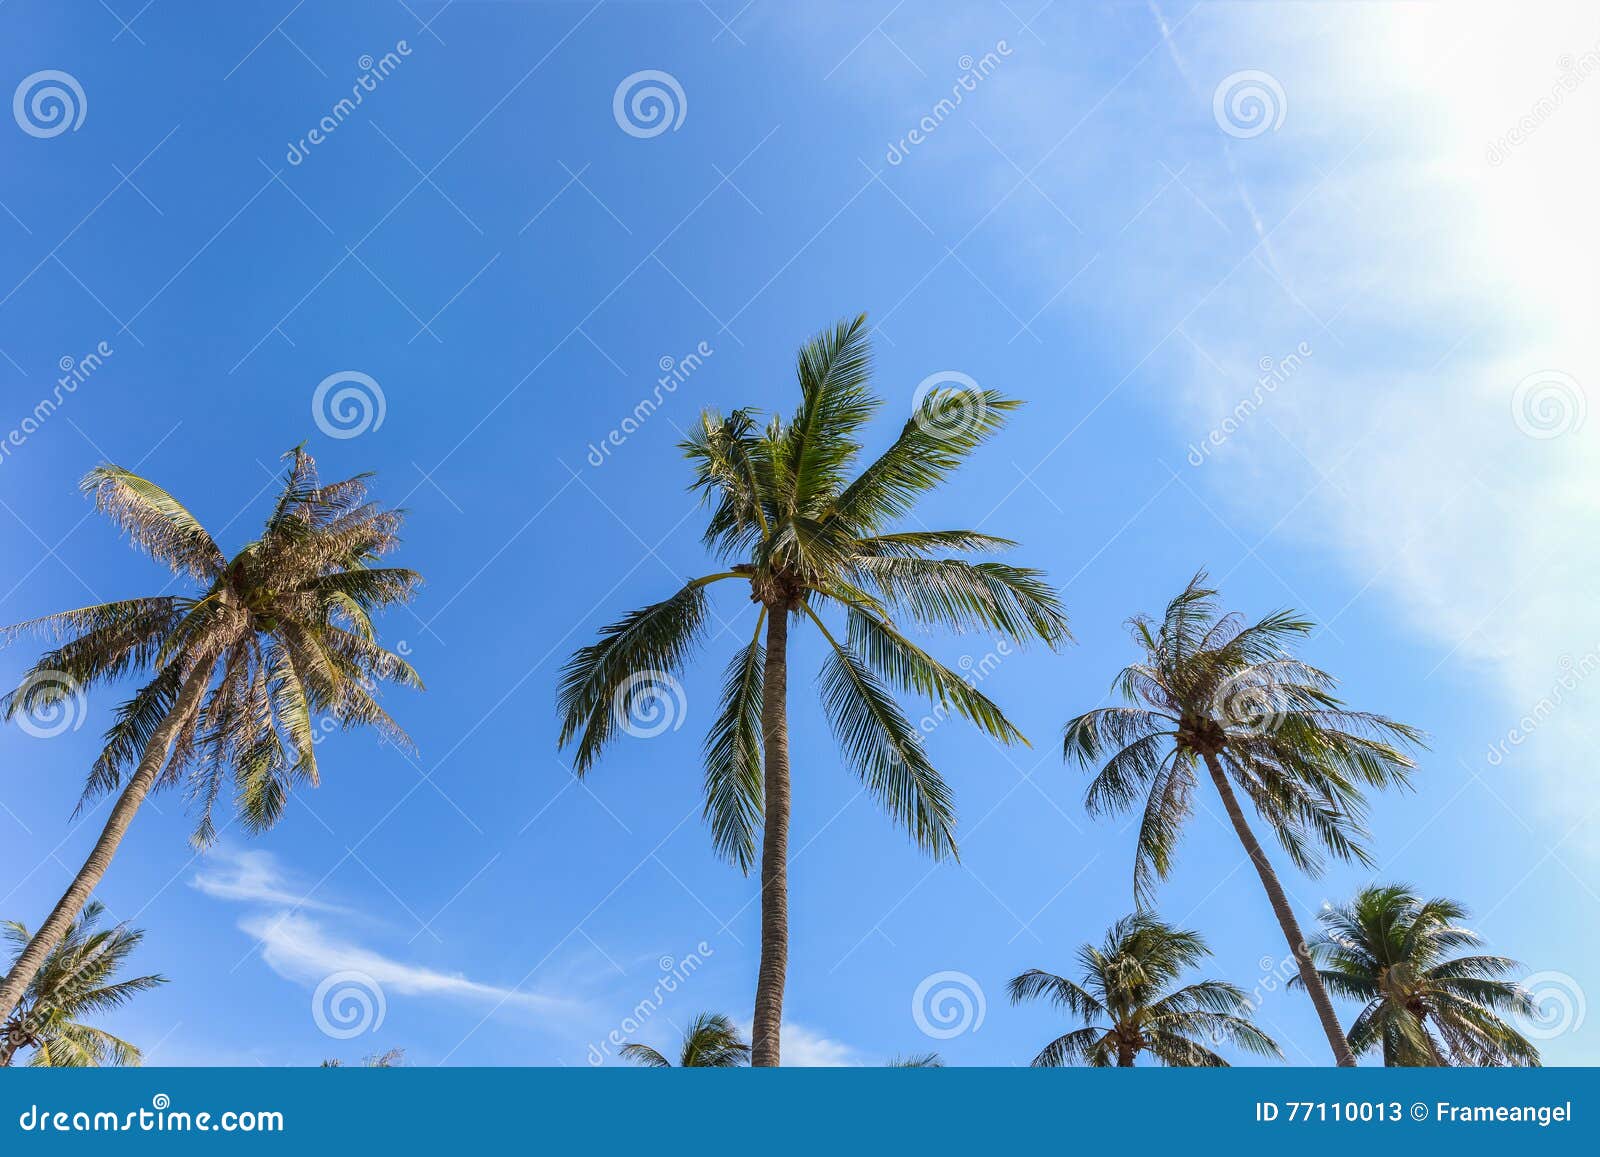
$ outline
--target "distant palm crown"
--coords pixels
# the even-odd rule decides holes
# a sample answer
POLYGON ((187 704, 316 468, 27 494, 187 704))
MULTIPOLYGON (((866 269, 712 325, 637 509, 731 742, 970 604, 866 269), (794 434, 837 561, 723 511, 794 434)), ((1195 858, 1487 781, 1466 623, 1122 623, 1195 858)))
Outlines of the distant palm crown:
POLYGON ((84 801, 115 789, 189 690, 209 689, 181 724, 156 786, 183 781, 200 808, 195 842, 214 840, 213 805, 230 773, 238 816, 251 832, 270 828, 280 817, 294 782, 317 783, 315 715, 346 727, 370 724, 403 746, 410 741, 378 703, 374 691, 383 679, 418 688, 421 681, 406 660, 377 645, 371 613, 409 598, 420 581, 414 571, 372 565, 396 545, 403 514, 368 501, 364 475, 322 485, 311 456, 295 448, 282 490, 260 536, 229 560, 191 513, 163 488, 119 466, 100 466, 85 477, 82 487, 138 547, 197 585, 197 593, 127 599, 60 613, 8 628, 7 634, 38 628, 63 641, 40 658, 2 705, 7 718, 136 671, 152 676, 119 710, 85 788, 84 801))
POLYGON ((1452 956, 1454 950, 1479 946, 1481 938, 1459 923, 1468 913, 1457 901, 1441 898, 1425 900, 1403 884, 1363 888, 1352 903, 1327 909, 1321 916, 1326 935, 1309 945, 1324 983, 1333 994, 1364 1003, 1348 1032, 1348 1042, 1357 1055, 1380 1049, 1386 1065, 1413 1066, 1448 1065, 1503 1067, 1539 1066, 1539 1050, 1500 1015, 1510 1012, 1536 1021, 1540 1010, 1529 992, 1506 977, 1520 968, 1514 959, 1488 955, 1452 956))
POLYGON ((1078 1063, 1100 1068, 1129 1063, 1143 1052, 1165 1065, 1179 1067, 1224 1067, 1227 1063, 1201 1041, 1226 1041, 1246 1051, 1278 1058, 1278 1046, 1247 1019, 1251 1006, 1244 992, 1232 984, 1209 979, 1174 988, 1181 974, 1210 954, 1200 936, 1143 913, 1122 918, 1108 933, 1101 945, 1084 944, 1077 954, 1082 983, 1035 969, 1013 978, 1008 990, 1013 1003, 1045 998, 1087 1024, 1053 1040, 1032 1061, 1034 1067, 1055 1067, 1078 1063))
POLYGON ((879 803, 934 856, 955 852, 953 793, 929 761, 918 731, 893 699, 896 689, 929 697, 1005 744, 1025 740, 999 708, 965 679, 910 641, 894 619, 900 614, 920 628, 992 631, 1019 641, 1031 637, 1055 646, 1070 637, 1057 597, 1038 570, 937 555, 1010 549, 1014 542, 968 530, 891 530, 999 429, 1017 402, 980 388, 935 390, 924 397, 890 449, 851 479, 862 431, 880 404, 867 390, 871 359, 864 317, 824 333, 800 349, 797 369, 803 400, 788 423, 774 416, 763 429, 752 410, 708 411, 682 448, 697 470, 693 485, 711 509, 703 541, 729 568, 691 581, 670 598, 634 612, 605 629, 600 641, 577 652, 563 671, 560 743, 577 742, 574 771, 585 774, 630 712, 642 673, 663 676, 679 671, 708 628, 707 585, 727 579, 747 582, 751 599, 761 605, 753 639, 733 656, 705 750, 705 811, 718 851, 748 871, 762 808, 762 626, 768 614, 802 614, 817 626, 829 649, 817 686, 837 741, 879 803), (825 609, 843 612, 844 630, 836 634, 818 614, 825 609))
POLYGON ((1366 863, 1363 788, 1405 784, 1413 763, 1399 745, 1420 743, 1420 731, 1378 715, 1348 709, 1333 693, 1334 678, 1288 654, 1287 641, 1310 633, 1312 623, 1277 611, 1248 627, 1237 613, 1222 614, 1202 572, 1169 605, 1160 624, 1144 616, 1131 620, 1132 635, 1145 657, 1121 671, 1112 687, 1132 705, 1100 708, 1074 718, 1065 729, 1064 755, 1092 768, 1105 756, 1086 794, 1086 805, 1093 814, 1117 813, 1144 801, 1135 862, 1135 894, 1144 901, 1168 874, 1182 826, 1192 813, 1197 761, 1214 757, 1229 780, 1249 799, 1297 867, 1314 874, 1321 869, 1323 852, 1366 863))
MULTIPOLYGON (((685 1031, 677 1063, 679 1067, 741 1067, 748 1063, 751 1050, 749 1045, 742 1040, 736 1027, 730 1018, 723 1014, 704 1012, 697 1015, 685 1031)), ((622 1048, 620 1055, 645 1067, 670 1068, 673 1062, 651 1046, 631 1042, 622 1048)))
MULTIPOLYGON (((100 1028, 84 1023, 88 1017, 116 1009, 135 995, 166 982, 159 974, 116 980, 116 976, 145 933, 122 925, 102 929, 97 926, 105 908, 96 900, 87 905, 35 975, 5 1029, 23 1047, 33 1048, 30 1064, 43 1067, 85 1067, 138 1065, 142 1059, 140 1049, 100 1028)), ((0 933, 20 950, 32 937, 23 924, 9 920, 0 926, 0 933)))

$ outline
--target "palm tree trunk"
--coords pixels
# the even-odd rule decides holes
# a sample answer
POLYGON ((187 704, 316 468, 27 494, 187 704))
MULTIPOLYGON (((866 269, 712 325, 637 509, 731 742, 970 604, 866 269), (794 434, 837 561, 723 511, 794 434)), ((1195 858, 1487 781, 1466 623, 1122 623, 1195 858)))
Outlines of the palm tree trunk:
POLYGON ((764 826, 761 866, 761 949, 752 1031, 751 1066, 772 1068, 780 1064, 780 1031, 787 960, 787 850, 790 813, 790 775, 786 707, 788 610, 780 606, 769 608, 763 678, 762 725, 764 752, 764 826))
POLYGON ((10 1067, 17 1051, 26 1043, 27 1038, 19 1022, 14 1022, 7 1026, 4 1032, 0 1037, 0 1067, 10 1067))
POLYGON ((66 892, 15 961, 0 990, 0 1016, 10 1017, 51 951, 58 945, 107 871, 123 837, 161 770, 183 723, 198 706, 209 681, 211 665, 205 662, 189 675, 172 709, 152 736, 135 771, 116 802, 95 845, 66 892))
POLYGON ((1203 757, 1234 829, 1258 873, 1297 964, 1300 978, 1311 998, 1338 1065, 1342 1067, 1355 1067, 1356 1063, 1325 987, 1315 968, 1296 918, 1273 868, 1247 821, 1215 755, 1208 752, 1203 757))

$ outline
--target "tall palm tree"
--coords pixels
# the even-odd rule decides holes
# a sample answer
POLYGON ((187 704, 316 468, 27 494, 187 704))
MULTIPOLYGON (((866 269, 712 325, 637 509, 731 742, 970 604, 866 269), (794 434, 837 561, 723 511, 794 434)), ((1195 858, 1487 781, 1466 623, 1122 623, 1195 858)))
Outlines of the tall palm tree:
MULTIPOLYGON (((84 1019, 120 1006, 136 994, 166 982, 159 974, 115 980, 126 960, 143 938, 144 932, 121 925, 106 929, 95 928, 104 911, 100 902, 90 902, 34 975, 20 1003, 6 1020, 0 1046, 0 1067, 10 1066, 20 1049, 33 1049, 32 1065, 48 1067, 83 1067, 139 1065, 141 1050, 128 1042, 86 1023, 84 1019)), ((22 950, 32 938, 25 925, 9 920, 2 925, 5 938, 22 950)))
POLYGON ((1380 1048, 1386 1066, 1430 1066, 1539 1067, 1539 1050, 1499 1015, 1505 1011, 1532 1017, 1539 1013, 1535 999, 1517 983, 1504 978, 1521 968, 1516 961, 1494 955, 1451 955, 1456 949, 1477 947, 1481 938, 1459 923, 1468 913, 1457 901, 1441 898, 1425 900, 1405 885, 1372 886, 1362 889, 1351 903, 1330 908, 1320 915, 1326 932, 1310 946, 1323 982, 1333 994, 1364 1002, 1347 1035, 1350 1050, 1358 1056, 1380 1048))
POLYGON ((1132 1067, 1140 1054, 1147 1053, 1163 1065, 1179 1067, 1225 1067, 1227 1062, 1195 1038, 1226 1041, 1252 1053, 1280 1058, 1279 1047, 1247 1018, 1251 1005, 1244 991, 1231 984, 1208 979, 1172 989, 1178 977, 1210 953, 1196 932, 1178 929, 1145 912, 1122 918, 1109 932, 1099 947, 1085 943, 1077 952, 1083 982, 1077 983, 1055 974, 1033 969, 1014 978, 1008 988, 1013 1003, 1045 997, 1086 1024, 1051 1041, 1032 1061, 1033 1067, 1055 1067, 1076 1063, 1097 1067, 1132 1067))
POLYGON ((194 594, 137 597, 63 612, 4 629, 4 636, 34 628, 52 634, 59 644, 39 658, 17 689, 0 701, 5 717, 39 710, 84 688, 138 671, 148 679, 120 709, 86 783, 83 802, 121 789, 95 845, 61 900, 16 960, 0 989, 0 1016, 10 1012, 91 896, 148 793, 181 781, 200 810, 194 841, 202 846, 215 838, 212 810, 225 781, 231 778, 236 813, 247 831, 265 831, 281 818, 292 785, 318 782, 316 715, 347 728, 369 724, 403 747, 411 742, 374 698, 379 681, 422 686, 408 662, 377 644, 371 613, 409 598, 420 580, 413 571, 373 565, 398 545, 402 514, 368 501, 365 475, 323 485, 310 456, 297 446, 263 533, 229 560, 192 514, 160 486, 116 465, 99 466, 84 478, 83 488, 132 543, 195 585, 194 594))
POLYGON ((1193 808, 1197 768, 1203 765, 1239 840, 1259 875, 1339 1065, 1355 1063, 1282 885, 1247 820, 1236 792, 1241 792, 1296 866, 1312 875, 1320 871, 1323 852, 1366 864, 1363 788, 1405 784, 1414 765, 1402 746, 1421 744, 1421 732, 1381 716, 1349 710, 1331 693, 1336 683, 1329 675, 1290 656, 1287 642, 1310 632, 1311 624, 1283 610, 1247 627, 1237 613, 1222 614, 1202 571, 1169 605, 1159 625, 1143 615, 1130 623, 1143 658, 1122 671, 1113 686, 1130 705, 1096 709, 1071 720, 1065 731, 1065 756, 1091 769, 1109 753, 1086 793, 1090 814, 1116 813, 1143 804, 1134 873, 1135 895, 1142 904, 1171 870, 1174 847, 1193 808))
POLYGON ((896 689, 928 697, 1003 743, 1024 741, 1016 728, 974 684, 914 644, 893 616, 902 615, 918 628, 985 630, 1019 641, 1032 636, 1055 646, 1068 638, 1064 612, 1038 570, 939 555, 1009 548, 1013 543, 969 530, 895 530, 897 525, 997 430, 1017 403, 976 387, 928 392, 887 451, 852 478, 862 432, 880 403, 868 393, 870 354, 864 316, 817 336, 798 352, 800 404, 788 422, 775 416, 763 429, 752 410, 703 414, 698 429, 681 446, 696 468, 694 484, 712 510, 703 542, 725 565, 604 629, 600 641, 575 653, 564 670, 559 699, 562 746, 577 740, 574 770, 583 776, 637 708, 683 665, 707 632, 709 585, 739 583, 759 607, 753 638, 734 654, 705 748, 705 811, 717 849, 746 872, 754 861, 759 823, 762 935, 753 1027, 753 1064, 776 1066, 787 958, 787 846, 791 793, 787 722, 788 643, 791 619, 815 625, 828 653, 817 686, 838 744, 869 790, 920 847, 937 857, 955 852, 952 794, 893 696, 896 689), (828 626, 821 612, 841 614, 844 630, 828 626))
MULTIPOLYGON (((742 1039, 730 1018, 722 1014, 704 1012, 696 1016, 685 1033, 679 1053, 678 1066, 729 1068, 742 1066, 748 1063, 751 1049, 742 1039)), ((668 1068, 673 1064, 663 1054, 648 1045, 631 1043, 622 1048, 620 1056, 647 1067, 668 1068)))

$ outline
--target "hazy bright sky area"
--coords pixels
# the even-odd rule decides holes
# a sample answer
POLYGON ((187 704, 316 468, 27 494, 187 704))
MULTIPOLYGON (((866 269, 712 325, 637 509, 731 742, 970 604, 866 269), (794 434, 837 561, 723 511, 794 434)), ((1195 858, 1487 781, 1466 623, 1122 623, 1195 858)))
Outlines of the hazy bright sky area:
MULTIPOLYGON (((98 895, 149 934, 134 962, 172 980, 107 1022, 159 1064, 309 1064, 403 1046, 411 1064, 587 1064, 668 972, 692 970, 631 1037, 662 1047, 701 1009, 750 1018, 758 934, 755 882, 716 859, 700 817, 700 749, 727 657, 755 625, 747 597, 718 589, 715 634, 662 735, 620 740, 581 784, 555 748, 559 666, 604 624, 706 572, 700 512, 676 443, 702 407, 792 408, 796 346, 842 316, 869 315, 881 408, 868 450, 887 447, 929 375, 956 373, 1028 402, 925 517, 1021 540, 1010 561, 1047 568, 1071 613, 1075 646, 1002 655, 981 635, 930 642, 945 661, 976 669, 1034 746, 1003 750, 954 723, 927 739, 960 807, 961 861, 935 864, 916 851, 840 763, 813 691, 817 638, 792 646, 793 819, 786 1063, 880 1064, 892 1054, 938 1049, 950 1064, 1022 1065, 1068 1022, 1044 1004, 1012 1008, 1004 982, 1030 966, 1061 972, 1132 905, 1133 830, 1083 813, 1084 774, 1061 761, 1061 725, 1100 702, 1132 651, 1124 620, 1160 608, 1202 566, 1247 616, 1292 605, 1318 622, 1304 655, 1341 677, 1345 698, 1430 732, 1414 790, 1372 800, 1377 872, 1342 865, 1313 880, 1278 862, 1303 920, 1376 877, 1463 900, 1493 951, 1517 957, 1575 1011, 1543 1049, 1548 1064, 1600 1061, 1600 1012, 1579 1025, 1584 990, 1600 992, 1594 762, 1600 631, 1596 583, 1597 301, 1600 12, 1592 5, 959 3, 229 3, 11 1, 0 7, 3 91, 49 69, 74 79, 81 124, 41 130, 21 94, 0 134, 0 622, 171 587, 166 571, 131 550, 77 493, 77 478, 102 459, 140 469, 185 501, 231 553, 254 535, 286 449, 305 439, 328 477, 375 469, 379 496, 410 509, 401 561, 427 577, 421 598, 380 623, 429 685, 385 700, 421 748, 414 760, 364 734, 328 736, 319 754, 323 778, 269 835, 192 852, 185 800, 163 793, 139 817, 98 895), (381 984, 382 1025, 331 1040, 312 1011, 319 983, 352 970, 381 984), (959 972, 976 1012, 957 1036, 930 1039, 914 1011, 920 985, 959 972), (624 80, 649 70, 672 105, 667 126, 630 106, 624 80), (56 382, 93 353, 100 363, 65 390, 56 382)), ((95 690, 62 735, 0 729, 0 917, 40 922, 93 842, 106 807, 72 815, 99 737, 127 689, 95 690)), ((1209 938, 1208 974, 1252 990, 1282 969, 1284 941, 1235 838, 1208 797, 1159 896, 1162 915, 1209 938)), ((1257 1016, 1295 1064, 1327 1062, 1309 1000, 1272 980, 1257 1016)), ((38 644, 0 649, 0 677, 13 686, 38 644)))

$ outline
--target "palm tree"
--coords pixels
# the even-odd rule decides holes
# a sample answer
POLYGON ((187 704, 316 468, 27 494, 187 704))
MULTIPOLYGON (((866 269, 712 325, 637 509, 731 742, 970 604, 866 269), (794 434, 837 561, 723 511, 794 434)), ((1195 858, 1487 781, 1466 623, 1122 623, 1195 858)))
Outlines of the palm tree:
POLYGON ((762 429, 754 411, 707 412, 682 448, 697 470, 693 485, 712 509, 703 542, 725 565, 604 629, 600 641, 575 653, 564 670, 559 699, 562 746, 577 740, 574 771, 583 776, 633 713, 678 672, 707 631, 709 585, 739 582, 759 608, 753 636, 728 665, 721 707, 705 745, 705 812, 717 850, 747 872, 754 860, 760 823, 761 951, 753 1024, 753 1064, 776 1066, 787 958, 787 846, 791 791, 787 725, 788 642, 791 618, 816 626, 828 653, 817 685, 838 744, 869 790, 921 848, 938 857, 956 852, 952 795, 893 696, 896 689, 928 697, 1003 743, 1023 741, 1020 732, 976 686, 914 644, 891 617, 900 613, 918 628, 982 629, 1019 641, 1031 636, 1055 646, 1068 638, 1064 612, 1038 570, 938 555, 997 550, 1015 544, 970 530, 894 530, 921 498, 943 483, 1019 404, 977 387, 930 391, 887 451, 851 479, 863 430, 880 403, 868 393, 870 354, 864 316, 819 335, 799 351, 797 370, 802 401, 789 421, 775 417, 762 429), (821 611, 842 613, 844 630, 826 625, 821 611))
POLYGON ((4 629, 7 636, 33 628, 51 633, 58 641, 0 704, 7 719, 136 671, 149 678, 120 709, 88 778, 82 802, 121 789, 94 847, 61 900, 16 960, 0 991, 0 1016, 12 1010, 102 878, 140 806, 152 789, 182 782, 199 808, 196 845, 215 839, 212 811, 225 781, 231 777, 236 815, 251 833, 271 828, 281 816, 293 784, 318 782, 316 714, 345 728, 371 724, 397 745, 410 741, 374 698, 379 681, 422 686, 410 664, 377 644, 370 614, 409 598, 420 580, 413 571, 372 565, 397 545, 402 514, 367 500, 366 475, 322 485, 311 457, 297 446, 263 534, 229 560, 193 515, 163 488, 116 465, 91 470, 81 485, 132 543, 195 584, 195 594, 138 597, 59 613, 4 629))
MULTIPOLYGON (((404 1067, 405 1048, 397 1047, 382 1052, 370 1054, 362 1058, 359 1067, 374 1068, 404 1067)), ((319 1067, 333 1068, 338 1067, 346 1067, 341 1059, 331 1058, 322 1061, 319 1067)))
POLYGON ((1504 977, 1520 969, 1518 962, 1504 957, 1480 955, 1452 956, 1453 950, 1478 946, 1481 938, 1459 923, 1468 911, 1455 900, 1440 898, 1425 900, 1405 885, 1371 886, 1360 891, 1352 903, 1324 910, 1320 918, 1327 932, 1310 946, 1324 984, 1334 994, 1365 1002, 1348 1033, 1349 1048, 1358 1056, 1380 1048, 1386 1066, 1430 1066, 1535 1067, 1541 1065, 1538 1049, 1499 1015, 1502 1011, 1537 1017, 1537 1003, 1525 989, 1504 977))
POLYGON ((886 1062, 885 1067, 908 1068, 945 1068, 945 1063, 941 1055, 937 1052, 928 1052, 923 1054, 896 1055, 886 1062))
POLYGON ((1312 875, 1321 870, 1321 852, 1366 864, 1363 786, 1404 785, 1414 764, 1399 746, 1421 744, 1421 732, 1381 716, 1349 710, 1331 693, 1336 683, 1328 674, 1290 657, 1286 642, 1309 632, 1312 624, 1282 610, 1246 627, 1238 614, 1221 614, 1203 571, 1168 606, 1160 625, 1141 615, 1129 624, 1143 659, 1123 670, 1113 686, 1130 705, 1096 709, 1071 720, 1065 731, 1065 756, 1091 769, 1109 752, 1086 794, 1090 814, 1116 813, 1143 804, 1134 873, 1135 896, 1142 905, 1170 871, 1176 842, 1193 809, 1197 766, 1202 763, 1237 836, 1261 880, 1339 1065, 1355 1063, 1282 886, 1245 816, 1234 788, 1244 795, 1296 866, 1312 875))
MULTIPOLYGON (((141 1050, 128 1042, 84 1022, 85 1018, 117 1008, 135 995, 166 982, 162 976, 153 974, 119 981, 114 978, 145 933, 122 925, 99 930, 95 927, 104 911, 100 902, 90 902, 72 923, 29 983, 22 1000, 6 1020, 0 1046, 0 1067, 10 1066, 19 1050, 33 1048, 32 1065, 48 1067, 94 1067, 106 1065, 139 1065, 141 1050)), ((9 920, 3 924, 3 935, 21 950, 32 940, 25 925, 9 920)))
POLYGON ((1228 1042, 1258 1055, 1281 1057, 1277 1045, 1247 1018, 1252 1005, 1243 991, 1230 983, 1208 980, 1170 989, 1179 976, 1210 953, 1196 932, 1178 929, 1145 912, 1125 917, 1112 927, 1101 945, 1083 944, 1078 953, 1082 984, 1035 969, 1013 978, 1008 987, 1012 1003, 1044 997, 1086 1023, 1050 1042, 1032 1061, 1033 1067, 1058 1067, 1076 1062, 1095 1067, 1132 1067, 1140 1054, 1147 1052, 1163 1065, 1179 1067, 1226 1067, 1227 1062, 1194 1038, 1228 1042))
MULTIPOLYGON (((743 1042, 732 1020, 723 1014, 704 1012, 696 1016, 685 1033, 679 1053, 678 1067, 703 1067, 726 1068, 740 1067, 748 1063, 751 1050, 749 1045, 743 1042)), ((673 1064, 662 1053, 647 1045, 631 1043, 622 1048, 620 1056, 647 1067, 668 1068, 673 1064)))

